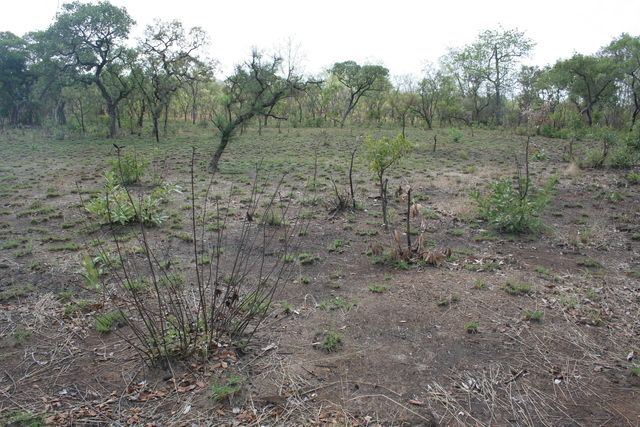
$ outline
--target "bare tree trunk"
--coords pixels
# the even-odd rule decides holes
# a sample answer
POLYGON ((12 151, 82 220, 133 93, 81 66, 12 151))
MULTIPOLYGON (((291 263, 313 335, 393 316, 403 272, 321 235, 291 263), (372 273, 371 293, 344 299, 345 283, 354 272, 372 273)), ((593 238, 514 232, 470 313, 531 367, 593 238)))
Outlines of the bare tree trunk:
POLYGON ((351 156, 351 160, 349 170, 349 179, 350 189, 352 201, 352 206, 355 211, 356 208, 356 202, 354 189, 353 182, 353 168, 354 160, 357 149, 357 147, 352 151, 351 156))
POLYGON ((143 99, 141 103, 141 106, 138 118, 137 124, 139 128, 143 128, 144 116, 146 112, 146 103, 144 99, 143 99))
POLYGON ((163 130, 166 136, 167 131, 168 115, 168 106, 167 104, 164 108, 164 119, 163 130))
POLYGON ((230 140, 230 136, 223 135, 220 142, 208 166, 209 171, 215 174, 218 170, 218 164, 221 157, 226 147, 230 140))
POLYGON ((107 110, 109 117, 109 137, 114 139, 117 135, 117 105, 111 102, 107 102, 107 110))
POLYGON ((388 179, 385 179, 383 183, 382 179, 382 175, 380 178, 381 192, 381 196, 383 216, 384 226, 386 231, 389 231, 389 226, 387 218, 387 193, 388 179))
POLYGON ((411 251, 411 236, 410 229, 411 207, 411 187, 409 187, 407 191, 407 231, 406 229, 407 237, 408 251, 411 251))

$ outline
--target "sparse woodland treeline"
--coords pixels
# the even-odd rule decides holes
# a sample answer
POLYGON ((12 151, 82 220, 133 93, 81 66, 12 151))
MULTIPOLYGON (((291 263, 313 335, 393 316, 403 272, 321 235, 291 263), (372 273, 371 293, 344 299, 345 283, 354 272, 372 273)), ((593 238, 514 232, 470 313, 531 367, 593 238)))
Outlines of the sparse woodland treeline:
POLYGON ((220 156, 233 136, 247 126, 343 126, 347 124, 396 123, 403 127, 504 127, 555 137, 578 138, 586 132, 612 134, 638 148, 640 137, 640 37, 623 34, 592 55, 577 54, 547 67, 521 65, 536 45, 522 31, 501 29, 484 31, 470 44, 452 49, 436 64, 427 65, 422 76, 391 76, 389 70, 379 65, 361 65, 351 61, 342 62, 316 76, 301 75, 292 45, 266 53, 256 49, 244 63, 236 65, 231 76, 216 79, 218 64, 203 54, 210 44, 206 33, 200 28, 184 29, 180 22, 153 22, 138 41, 129 39, 134 21, 125 10, 106 2, 65 4, 50 28, 20 36, 0 31, 0 126, 43 126, 58 135, 95 133, 112 137, 126 133, 149 134, 158 139, 178 120, 217 128, 221 136, 209 167, 215 170, 220 156))

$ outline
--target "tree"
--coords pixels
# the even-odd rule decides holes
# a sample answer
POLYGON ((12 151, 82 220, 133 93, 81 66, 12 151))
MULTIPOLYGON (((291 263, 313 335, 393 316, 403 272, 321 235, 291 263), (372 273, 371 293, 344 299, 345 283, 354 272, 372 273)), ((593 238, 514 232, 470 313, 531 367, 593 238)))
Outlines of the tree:
POLYGON ((454 108, 450 108, 446 115, 449 120, 454 119, 462 121, 468 126, 471 126, 473 122, 481 122, 483 113, 491 103, 492 97, 488 83, 481 73, 474 69, 466 66, 464 62, 455 60, 456 56, 455 51, 451 50, 447 57, 442 58, 442 65, 445 73, 453 80, 458 96, 458 101, 454 108))
POLYGON ((194 27, 186 34, 180 21, 175 20, 171 22, 156 21, 154 25, 147 26, 144 39, 139 47, 141 59, 135 71, 134 75, 139 87, 145 95, 145 99, 150 107, 153 124, 152 134, 159 142, 159 119, 163 111, 167 109, 175 92, 188 82, 208 80, 212 78, 213 63, 201 60, 197 55, 197 51, 208 43, 208 38, 204 30, 198 27, 194 27))
POLYGON ((22 124, 25 118, 24 113, 29 100, 30 89, 33 83, 35 77, 29 69, 28 64, 30 57, 30 50, 27 42, 23 39, 10 32, 0 32, 0 118, 7 117, 11 125, 22 124))
POLYGON ((293 95, 297 91, 304 90, 304 85, 292 68, 282 68, 282 58, 275 55, 267 59, 262 53, 254 48, 250 61, 236 66, 234 74, 226 79, 220 107, 214 117, 214 123, 220 132, 220 142, 209 164, 209 170, 215 173, 218 169, 218 164, 221 156, 238 129, 254 117, 270 117, 282 120, 287 119, 273 114, 273 108, 282 100, 293 95))
POLYGON ((130 29, 135 23, 124 7, 119 8, 106 1, 95 3, 83 3, 77 1, 62 5, 62 12, 56 16, 56 20, 44 33, 40 39, 54 64, 61 70, 71 75, 73 80, 80 81, 88 85, 94 84, 98 87, 105 102, 110 120, 109 129, 110 138, 116 136, 117 107, 119 102, 131 93, 133 87, 127 79, 123 76, 133 57, 132 51, 124 45, 128 37, 130 29))
POLYGON ((412 77, 408 75, 404 76, 398 77, 393 91, 390 95, 389 101, 394 113, 398 115, 402 126, 402 136, 405 137, 405 132, 407 119, 414 110, 415 112, 418 101, 418 97, 414 87, 415 83, 412 77))
POLYGON ((342 116, 340 124, 343 127, 347 117, 356 106, 361 97, 371 91, 379 91, 386 90, 389 86, 388 78, 389 70, 383 66, 377 65, 367 65, 361 66, 352 60, 339 63, 335 63, 329 72, 348 90, 347 101, 347 106, 342 116))
POLYGON ((634 37, 625 33, 618 38, 612 41, 603 51, 604 54, 613 58, 618 64, 624 77, 621 82, 628 88, 633 102, 633 110, 631 116, 631 121, 630 128, 633 128, 640 113, 640 37, 634 37))
POLYGON ((568 91, 570 101, 574 103, 578 109, 580 115, 586 116, 588 126, 592 125, 594 121, 594 113, 598 107, 615 98, 617 93, 616 82, 620 76, 620 69, 612 58, 603 56, 587 56, 580 54, 574 54, 573 58, 557 61, 550 73, 549 79, 560 88, 568 91))
POLYGON ((458 93, 455 88, 455 79, 450 75, 445 74, 442 70, 437 70, 429 63, 424 70, 424 76, 420 82, 417 90, 418 94, 418 100, 412 108, 414 113, 420 117, 426 122, 428 129, 432 129, 434 120, 438 114, 441 119, 462 119, 464 114, 459 111, 458 93))
POLYGON ((513 86, 519 62, 523 57, 527 57, 535 45, 532 40, 525 37, 523 32, 516 30, 506 30, 502 29, 496 30, 487 30, 479 34, 478 38, 474 43, 459 50, 451 50, 450 54, 454 62, 458 64, 466 71, 487 81, 492 86, 495 105, 494 117, 497 125, 503 125, 503 110, 504 96, 513 86))
POLYGON ((398 162, 402 157, 411 152, 414 148, 414 144, 406 140, 404 136, 400 134, 394 139, 387 137, 376 139, 370 136, 366 136, 364 145, 365 157, 369 162, 370 169, 376 173, 380 189, 380 195, 383 211, 383 220, 385 224, 385 228, 388 229, 387 212, 387 194, 386 190, 387 186, 384 179, 384 174, 390 167, 398 162))

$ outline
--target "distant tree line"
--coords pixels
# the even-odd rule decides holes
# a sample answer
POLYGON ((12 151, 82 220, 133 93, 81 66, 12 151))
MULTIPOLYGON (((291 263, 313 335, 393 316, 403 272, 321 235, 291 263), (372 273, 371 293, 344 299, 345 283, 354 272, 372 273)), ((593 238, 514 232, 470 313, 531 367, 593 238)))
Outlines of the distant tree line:
MULTIPOLYGON (((471 44, 450 49, 438 63, 425 66, 422 76, 390 76, 388 68, 378 65, 360 65, 353 61, 340 62, 316 76, 301 76, 290 46, 269 54, 255 49, 246 62, 235 67, 232 75, 222 79, 215 78, 218 63, 202 54, 209 42, 207 34, 200 28, 185 29, 179 21, 167 22, 156 21, 147 27, 142 38, 132 45, 129 37, 134 21, 125 10, 104 1, 90 4, 77 2, 65 4, 48 29, 20 36, 0 31, 0 126, 49 126, 80 134, 96 131, 115 138, 120 133, 149 134, 159 139, 173 120, 215 126, 222 134, 217 157, 234 134, 249 124, 264 126, 286 120, 289 125, 311 127, 393 123, 404 127, 473 126, 524 128, 549 136, 564 136, 593 125, 637 133, 640 108, 640 37, 623 34, 593 55, 576 54, 546 67, 522 65, 536 44, 521 31, 500 29, 481 32, 471 44)), ((213 170, 218 159, 212 159, 213 170)))

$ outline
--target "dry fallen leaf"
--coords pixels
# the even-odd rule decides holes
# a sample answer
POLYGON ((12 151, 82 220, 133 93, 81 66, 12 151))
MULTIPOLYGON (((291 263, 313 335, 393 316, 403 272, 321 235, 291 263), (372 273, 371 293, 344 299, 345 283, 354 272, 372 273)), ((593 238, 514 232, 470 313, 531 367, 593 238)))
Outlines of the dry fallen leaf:
POLYGON ((256 398, 256 400, 260 400, 269 403, 278 405, 287 403, 287 399, 285 397, 278 395, 271 395, 269 396, 265 396, 256 398))

